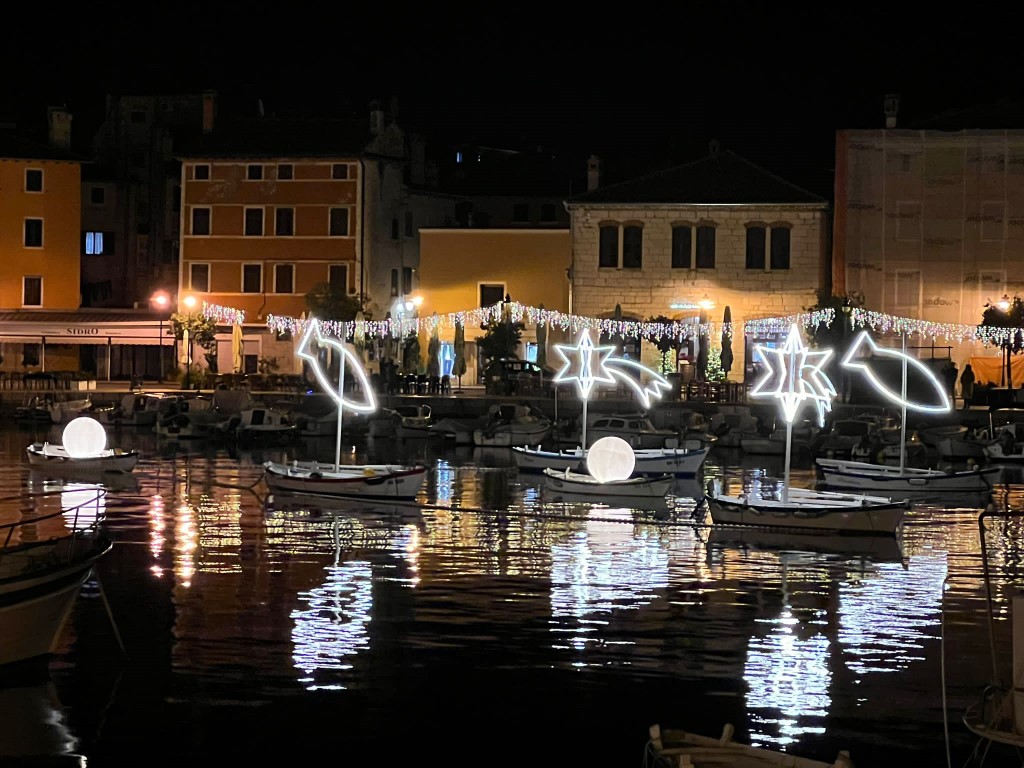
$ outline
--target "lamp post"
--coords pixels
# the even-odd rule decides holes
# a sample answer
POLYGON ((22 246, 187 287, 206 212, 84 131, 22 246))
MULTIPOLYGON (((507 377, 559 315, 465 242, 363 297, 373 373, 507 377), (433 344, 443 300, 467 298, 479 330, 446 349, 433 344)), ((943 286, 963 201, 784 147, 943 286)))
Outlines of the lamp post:
MULTIPOLYGON (((187 389, 191 389, 192 379, 191 371, 192 359, 192 341, 187 327, 185 331, 186 338, 185 342, 186 346, 186 365, 187 389)), ((183 298, 182 302, 188 310, 188 318, 190 322, 192 318, 192 311, 195 307, 197 303, 195 296, 188 295, 183 298)))
POLYGON ((160 312, 159 323, 159 363, 160 381, 163 382, 165 375, 163 344, 163 324, 164 320, 163 313, 170 304, 170 297, 166 291, 157 291, 151 298, 151 304, 160 312))

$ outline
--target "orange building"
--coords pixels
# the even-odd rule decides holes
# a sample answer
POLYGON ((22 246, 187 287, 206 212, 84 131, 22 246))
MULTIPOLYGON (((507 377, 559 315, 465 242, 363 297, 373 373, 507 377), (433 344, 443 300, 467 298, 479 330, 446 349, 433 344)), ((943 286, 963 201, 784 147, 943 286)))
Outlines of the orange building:
MULTIPOLYGON (((418 316, 427 317, 436 312, 440 315, 491 305, 508 296, 521 304, 565 312, 569 311, 569 284, 567 272, 573 258, 569 229, 424 229, 420 231, 420 274, 418 316)), ((477 325, 465 328, 467 371, 462 383, 474 385, 477 381, 478 358, 475 341, 484 334, 477 325)), ((519 357, 532 358, 530 346, 537 343, 536 329, 531 326, 524 329, 519 357)), ((439 334, 443 345, 454 341, 454 328, 444 326, 439 334)), ((421 334, 420 345, 425 354, 430 339, 421 334)), ((560 340, 549 337, 548 344, 560 340)))

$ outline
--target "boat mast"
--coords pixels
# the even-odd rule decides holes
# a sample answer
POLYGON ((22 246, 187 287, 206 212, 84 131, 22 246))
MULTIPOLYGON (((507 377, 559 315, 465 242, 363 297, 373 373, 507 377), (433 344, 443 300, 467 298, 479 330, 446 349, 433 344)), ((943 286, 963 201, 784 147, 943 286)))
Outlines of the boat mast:
POLYGON ((340 459, 343 419, 344 401, 345 360, 346 356, 343 351, 341 355, 340 366, 338 392, 338 411, 335 460, 335 471, 340 471, 340 459))
POLYGON ((900 465, 899 470, 901 476, 904 473, 906 461, 906 430, 907 408, 907 366, 906 347, 907 335, 905 330, 902 335, 902 359, 901 408, 902 412, 901 417, 900 452, 900 465))
MULTIPOLYGON (((782 491, 782 499, 783 503, 788 502, 789 498, 791 459, 792 429, 792 419, 786 418, 786 439, 785 454, 784 481, 782 491)), ((796 348, 792 347, 789 353, 789 362, 787 366, 788 382, 788 390, 791 394, 795 391, 796 381, 796 348)))

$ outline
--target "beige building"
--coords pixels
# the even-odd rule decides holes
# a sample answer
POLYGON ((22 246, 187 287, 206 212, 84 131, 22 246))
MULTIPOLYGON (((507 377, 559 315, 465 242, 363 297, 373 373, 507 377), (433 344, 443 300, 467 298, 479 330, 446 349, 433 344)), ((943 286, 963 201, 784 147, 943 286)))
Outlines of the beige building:
MULTIPOLYGON (((623 318, 643 320, 658 317, 697 323, 703 305, 710 321, 722 321, 725 306, 730 308, 734 327, 741 327, 746 320, 798 313, 813 305, 826 278, 828 205, 825 200, 778 177, 731 152, 718 150, 715 145, 707 158, 622 183, 601 187, 594 162, 587 192, 569 201, 572 239, 572 312, 579 315, 610 317, 618 304, 623 318)), ((746 339, 746 346, 733 340, 734 363, 728 376, 733 380, 743 380, 750 344, 774 339, 746 339)), ((654 366, 660 355, 653 344, 643 343, 638 351, 644 363, 654 366)), ((696 344, 688 344, 680 353, 680 369, 686 378, 688 361, 696 358, 696 344)))
MULTIPOLYGON (((833 291, 862 297, 866 309, 940 323, 979 324, 986 303, 1024 293, 1024 268, 1019 255, 1024 242, 1024 131, 988 130, 937 131, 888 128, 877 130, 849 130, 837 132, 833 269, 833 291)), ((999 355, 991 349, 939 339, 936 344, 952 344, 952 355, 961 367, 970 355, 999 355)))
MULTIPOLYGON (((570 232, 565 229, 420 229, 420 251, 419 316, 442 315, 495 304, 507 295, 521 304, 564 312, 569 311, 569 284, 567 272, 571 259, 570 232)), ((465 330, 467 371, 462 384, 477 384, 478 360, 475 341, 484 334, 479 326, 468 325, 465 330)), ((520 357, 531 358, 537 341, 536 328, 528 324, 523 333, 520 357)), ((454 327, 444 326, 439 335, 443 345, 454 342, 454 327)), ((559 340, 556 330, 548 334, 548 365, 552 365, 553 353, 549 345, 559 340)), ((424 333, 421 338, 421 349, 425 355, 429 340, 424 333)))

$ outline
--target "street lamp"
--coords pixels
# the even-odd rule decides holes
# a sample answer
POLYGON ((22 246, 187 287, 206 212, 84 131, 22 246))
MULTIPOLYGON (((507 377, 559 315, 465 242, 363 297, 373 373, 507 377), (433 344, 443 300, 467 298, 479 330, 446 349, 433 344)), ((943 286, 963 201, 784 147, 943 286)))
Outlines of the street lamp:
POLYGON ((156 292, 152 295, 150 300, 152 305, 160 312, 159 321, 159 361, 160 381, 163 382, 165 375, 163 344, 163 324, 164 320, 163 313, 170 306, 170 297, 167 292, 162 290, 156 292))

